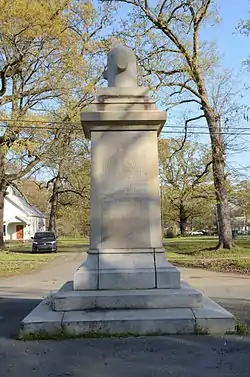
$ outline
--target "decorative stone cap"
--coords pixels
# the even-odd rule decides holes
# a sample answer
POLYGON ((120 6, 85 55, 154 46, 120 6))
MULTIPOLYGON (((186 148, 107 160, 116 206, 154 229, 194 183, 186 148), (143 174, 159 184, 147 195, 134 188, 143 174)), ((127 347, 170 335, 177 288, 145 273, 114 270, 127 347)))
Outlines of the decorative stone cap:
POLYGON ((145 87, 109 87, 97 89, 97 100, 92 103, 87 112, 81 112, 81 120, 86 138, 91 138, 91 132, 98 131, 115 131, 138 130, 157 131, 158 135, 159 135, 166 120, 166 111, 161 111, 156 109, 156 105, 154 100, 150 99, 149 94, 149 89, 145 87))
POLYGON ((91 132, 98 131, 127 131, 125 130, 136 131, 140 130, 143 131, 157 131, 158 136, 159 135, 163 126, 164 126, 166 119, 166 111, 152 110, 130 111, 124 110, 122 111, 106 111, 84 112, 81 113, 81 121, 83 126, 84 132, 86 138, 91 138, 91 132))
POLYGON ((130 98, 139 97, 143 97, 147 96, 148 98, 149 90, 147 87, 109 87, 105 88, 101 88, 97 90, 97 96, 98 100, 103 97, 126 97, 130 98))

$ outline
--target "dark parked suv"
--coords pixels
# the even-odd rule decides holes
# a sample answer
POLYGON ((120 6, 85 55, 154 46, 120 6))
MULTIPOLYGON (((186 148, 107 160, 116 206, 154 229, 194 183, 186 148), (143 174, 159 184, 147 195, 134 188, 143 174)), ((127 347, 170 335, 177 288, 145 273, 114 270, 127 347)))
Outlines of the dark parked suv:
POLYGON ((57 252, 57 238, 54 232, 48 231, 44 231, 46 232, 36 232, 33 238, 32 247, 32 252, 45 251, 57 252))

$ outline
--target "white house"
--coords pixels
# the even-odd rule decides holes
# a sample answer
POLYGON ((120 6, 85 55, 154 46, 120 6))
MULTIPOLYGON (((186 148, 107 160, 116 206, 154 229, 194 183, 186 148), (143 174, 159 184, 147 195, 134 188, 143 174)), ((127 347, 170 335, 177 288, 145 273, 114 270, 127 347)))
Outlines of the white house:
POLYGON ((44 214, 34 207, 29 204, 26 200, 11 187, 8 187, 6 195, 4 201, 4 227, 3 231, 4 235, 4 240, 30 240, 34 235, 36 231, 46 231, 46 219, 44 214))
POLYGON ((242 234, 250 234, 250 221, 245 218, 247 217, 241 216, 235 216, 237 217, 232 217, 231 222, 232 228, 238 230, 239 233, 242 234))

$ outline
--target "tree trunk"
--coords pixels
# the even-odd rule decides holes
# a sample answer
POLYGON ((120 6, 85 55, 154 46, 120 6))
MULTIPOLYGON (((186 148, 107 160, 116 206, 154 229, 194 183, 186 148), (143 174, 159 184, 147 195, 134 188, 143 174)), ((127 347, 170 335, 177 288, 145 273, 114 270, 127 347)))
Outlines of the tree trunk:
POLYGON ((228 195, 226 181, 225 177, 218 179, 217 176, 224 174, 224 163, 219 163, 221 162, 216 161, 213 166, 214 176, 214 181, 216 193, 217 206, 218 222, 219 241, 218 248, 222 248, 229 249, 232 247, 232 234, 230 214, 228 202, 228 195))
POLYGON ((180 229, 181 235, 185 235, 186 231, 187 221, 187 217, 186 215, 184 206, 182 202, 181 201, 179 211, 179 215, 180 229))
POLYGON ((5 248, 5 244, 3 236, 3 219, 4 203, 4 192, 0 187, 0 250, 5 248))
POLYGON ((219 241, 217 248, 231 249, 232 245, 232 233, 231 226, 230 213, 228 201, 228 197, 227 182, 225 174, 225 155, 223 139, 222 138, 218 131, 217 120, 214 113, 212 109, 205 108, 204 110, 207 122, 209 127, 212 150, 213 172, 217 209, 217 210, 219 241))
POLYGON ((4 196, 6 187, 5 180, 4 161, 4 155, 3 146, 4 145, 0 144, 0 250, 5 248, 5 244, 3 236, 3 231, 4 213, 4 196))
POLYGON ((48 230, 56 232, 56 218, 57 210, 58 206, 59 192, 58 193, 61 183, 60 178, 60 174, 58 171, 58 175, 55 178, 53 182, 53 190, 52 195, 50 199, 51 208, 50 209, 49 221, 48 230))
POLYGON ((195 71, 195 77, 198 90, 201 96, 202 108, 209 129, 210 139, 211 140, 213 176, 215 189, 217 212, 218 226, 219 242, 217 248, 231 249, 232 245, 232 235, 230 213, 228 199, 227 181, 225 174, 225 149, 222 136, 220 132, 222 128, 218 124, 218 118, 214 110, 210 104, 204 80, 196 62, 195 71))

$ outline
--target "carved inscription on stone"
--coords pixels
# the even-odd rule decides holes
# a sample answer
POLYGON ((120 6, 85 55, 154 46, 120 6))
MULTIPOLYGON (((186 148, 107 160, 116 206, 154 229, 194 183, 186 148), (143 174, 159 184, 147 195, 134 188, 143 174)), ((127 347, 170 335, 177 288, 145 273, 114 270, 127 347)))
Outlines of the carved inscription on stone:
POLYGON ((150 226, 149 219, 149 207, 147 201, 136 198, 128 198, 126 199, 115 200, 111 202, 104 201, 102 208, 102 248, 145 248, 150 247, 150 234, 148 230, 150 226))
POLYGON ((95 231, 92 235, 96 241, 92 245, 105 249, 126 248, 143 248, 158 247, 161 237, 160 232, 155 232, 156 227, 160 225, 160 207, 157 180, 158 171, 156 168, 157 154, 153 132, 143 131, 120 131, 106 132, 94 132, 92 136, 92 181, 94 195, 91 195, 91 222, 95 231))
POLYGON ((148 165, 146 153, 148 153, 148 138, 146 132, 139 132, 127 131, 125 132, 109 132, 104 135, 103 143, 105 147, 103 155, 100 184, 99 188, 102 204, 102 218, 101 222, 102 234, 102 248, 121 248, 150 247, 150 215, 149 210, 150 200, 148 188, 149 181, 148 172, 148 165))
POLYGON ((144 195, 147 193, 148 183, 148 171, 147 160, 145 155, 147 152, 147 142, 145 133, 129 132, 119 132, 121 133, 109 133, 111 140, 107 143, 109 147, 105 150, 105 154, 102 165, 102 179, 103 185, 101 190, 104 197, 111 195, 127 196, 136 195, 144 195), (112 138, 116 146, 113 150, 112 138), (117 141, 117 134, 118 134, 121 139, 117 141))

